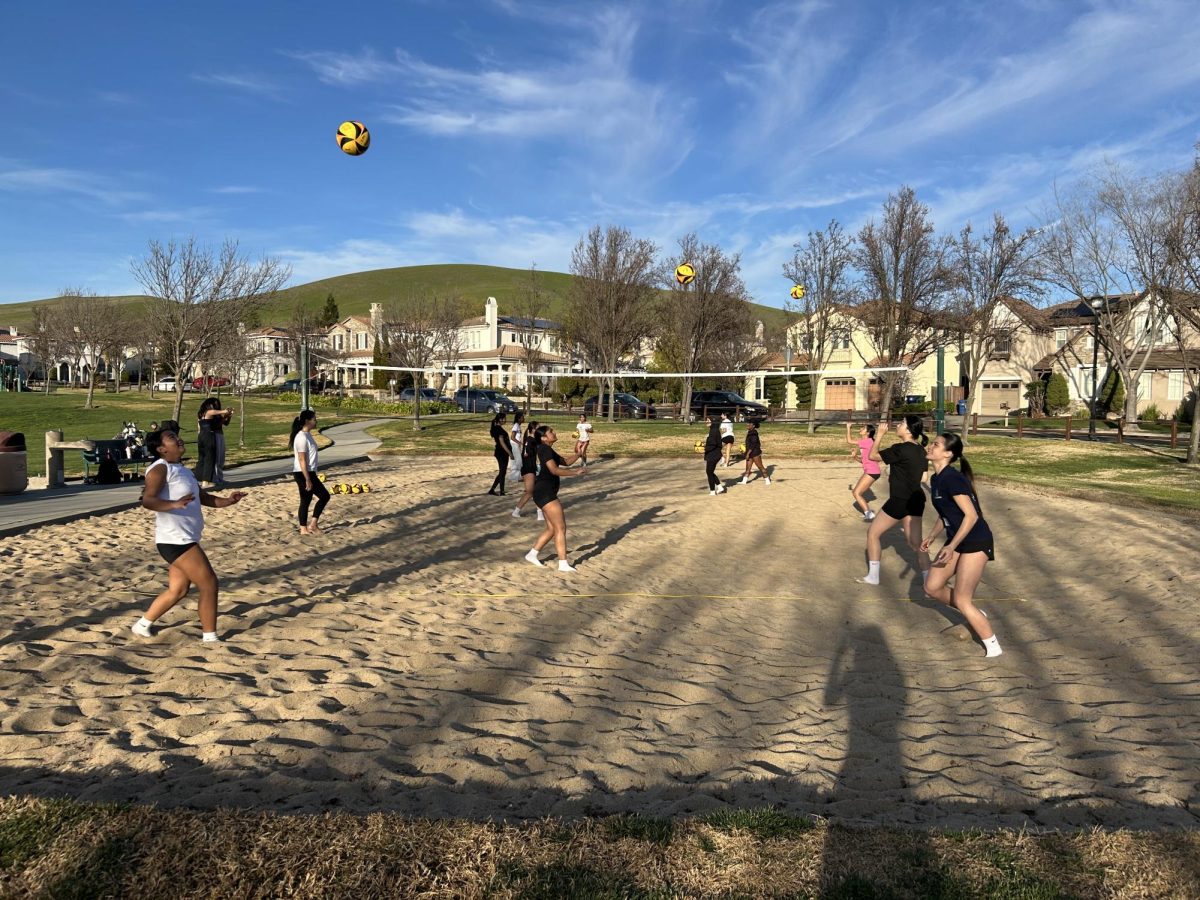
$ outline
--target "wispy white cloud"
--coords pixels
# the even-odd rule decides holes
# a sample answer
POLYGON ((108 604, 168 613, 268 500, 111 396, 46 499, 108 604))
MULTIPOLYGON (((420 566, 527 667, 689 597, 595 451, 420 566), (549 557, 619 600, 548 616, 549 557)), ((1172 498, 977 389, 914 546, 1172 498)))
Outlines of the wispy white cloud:
POLYGON ((137 104, 137 98, 133 95, 127 93, 115 91, 97 91, 96 96, 97 100, 108 105, 119 106, 131 106, 137 104))
POLYGON ((285 100, 285 89, 274 80, 262 75, 247 73, 192 73, 192 79, 200 83, 226 88, 274 100, 285 100))
POLYGON ((0 161, 0 191, 35 193, 60 193, 87 197, 110 206, 146 201, 148 195, 144 191, 132 190, 123 186, 113 178, 77 169, 63 168, 22 167, 15 165, 6 166, 4 160, 0 161))
POLYGON ((227 185, 208 189, 212 193, 227 195, 236 195, 255 194, 264 192, 264 188, 242 185, 227 185))
POLYGON ((472 68, 434 64, 401 49, 390 59, 382 59, 371 52, 293 54, 308 64, 323 82, 340 85, 403 84, 406 102, 388 107, 379 119, 426 134, 444 137, 491 137, 519 141, 551 139, 580 149, 593 169, 624 176, 634 172, 661 179, 673 172, 691 152, 695 140, 687 122, 688 100, 671 95, 666 85, 647 82, 635 75, 634 54, 641 21, 630 9, 591 8, 586 16, 560 11, 555 20, 566 29, 551 46, 560 48, 556 58, 538 67, 527 62, 509 67, 482 61, 472 68))

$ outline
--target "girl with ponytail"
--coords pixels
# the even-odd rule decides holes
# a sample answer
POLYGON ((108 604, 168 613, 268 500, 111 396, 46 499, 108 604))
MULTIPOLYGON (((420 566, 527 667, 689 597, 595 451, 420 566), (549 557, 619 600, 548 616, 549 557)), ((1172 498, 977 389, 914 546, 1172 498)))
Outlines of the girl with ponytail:
POLYGON ((958 610, 983 643, 987 657, 997 657, 1003 652, 986 617, 973 603, 973 597, 988 561, 994 559, 993 536, 983 516, 975 493, 972 470, 964 455, 961 437, 946 432, 934 439, 927 453, 935 471, 931 479, 931 497, 940 519, 930 535, 920 546, 925 552, 943 527, 948 539, 932 563, 933 568, 925 583, 925 592, 929 597, 958 610), (952 576, 955 582, 953 589, 947 586, 952 576), (957 460, 959 469, 952 466, 957 460))
POLYGON ((869 455, 871 461, 888 463, 890 498, 870 522, 867 540, 868 574, 856 580, 863 584, 878 585, 880 581, 880 565, 883 535, 895 525, 902 522, 907 543, 917 555, 919 569, 923 578, 928 576, 930 564, 928 555, 922 547, 922 518, 925 506, 925 496, 922 487, 922 480, 927 471, 926 446, 929 440, 924 433, 923 421, 919 416, 907 415, 897 424, 896 432, 902 441, 881 451, 880 444, 888 429, 887 423, 879 423, 869 455))
POLYGON ((299 507, 298 511, 299 533, 307 535, 319 533, 319 520, 329 500, 329 493, 318 477, 318 448, 311 433, 317 424, 315 411, 306 408, 294 419, 289 442, 293 452, 293 476, 299 491, 299 507), (315 496, 317 502, 310 521, 309 507, 315 496))

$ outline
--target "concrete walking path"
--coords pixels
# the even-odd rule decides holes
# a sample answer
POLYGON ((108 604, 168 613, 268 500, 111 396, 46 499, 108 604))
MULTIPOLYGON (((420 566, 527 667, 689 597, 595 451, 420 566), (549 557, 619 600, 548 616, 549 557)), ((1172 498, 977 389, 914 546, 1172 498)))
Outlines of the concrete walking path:
MULTIPOLYGON (((131 508, 139 504, 143 482, 135 481, 112 485, 92 485, 76 484, 53 490, 29 490, 19 495, 0 497, 0 536, 15 534, 43 525, 67 522, 86 517, 131 508)), ((319 451, 321 469, 364 459, 370 451, 379 446, 379 441, 367 434, 366 429, 387 421, 383 419, 373 419, 330 427, 321 432, 335 443, 319 451)), ((223 490, 255 484, 290 474, 292 470, 291 457, 251 463, 226 470, 223 490)))

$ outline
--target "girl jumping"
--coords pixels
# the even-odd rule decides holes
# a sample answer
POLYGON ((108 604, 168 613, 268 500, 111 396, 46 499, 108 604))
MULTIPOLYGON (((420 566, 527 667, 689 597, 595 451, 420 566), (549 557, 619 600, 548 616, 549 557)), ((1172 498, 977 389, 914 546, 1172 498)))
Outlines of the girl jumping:
POLYGON ((861 459, 862 473, 856 483, 851 487, 855 507, 863 513, 863 520, 868 522, 876 517, 865 497, 865 492, 881 477, 881 469, 878 461, 871 458, 871 451, 874 444, 876 429, 875 424, 865 424, 859 430, 859 436, 857 440, 851 437, 851 423, 846 422, 846 441, 856 449, 851 451, 851 456, 861 459))

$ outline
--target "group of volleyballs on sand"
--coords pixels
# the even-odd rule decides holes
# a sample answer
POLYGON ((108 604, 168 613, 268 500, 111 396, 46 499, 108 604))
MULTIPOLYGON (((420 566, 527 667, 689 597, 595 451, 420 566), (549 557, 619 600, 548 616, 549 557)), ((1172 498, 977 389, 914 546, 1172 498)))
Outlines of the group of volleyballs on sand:
MULTIPOLYGON (((926 596, 957 609, 981 641, 988 658, 1003 653, 985 614, 972 602, 987 563, 994 559, 993 538, 975 492, 972 471, 959 436, 946 432, 928 441, 921 417, 909 415, 896 424, 897 443, 880 449, 888 424, 863 425, 854 439, 848 422, 845 436, 862 465, 862 475, 852 489, 856 507, 869 525, 866 544, 868 571, 859 583, 879 586, 883 535, 899 523, 917 558, 926 596), (882 475, 881 462, 889 465, 889 497, 878 512, 872 510, 864 494, 882 475), (932 464, 928 488, 938 519, 930 535, 922 537, 926 477, 932 464), (943 530, 947 539, 934 558, 929 552, 933 541, 943 530)), ((186 449, 175 423, 147 435, 146 446, 154 461, 146 470, 142 506, 156 513, 156 547, 168 566, 168 585, 131 629, 141 637, 153 637, 155 623, 195 586, 199 593, 199 615, 204 643, 220 641, 216 631, 218 579, 200 544, 204 523, 201 507, 228 508, 247 496, 239 490, 222 497, 201 488, 192 472, 181 463, 186 449)), ((490 429, 499 470, 488 493, 503 496, 510 467, 525 489, 511 514, 518 519, 531 499, 545 527, 524 559, 541 568, 540 553, 553 541, 560 572, 577 572, 567 559, 566 518, 558 495, 561 478, 585 475, 592 427, 583 414, 576 425, 574 452, 565 458, 554 448, 559 439, 553 425, 525 422, 522 412, 516 414, 510 431, 503 413, 494 416, 490 429)), ((307 409, 295 418, 292 431, 293 473, 300 495, 299 517, 302 534, 314 534, 329 494, 317 478, 318 452, 311 433, 316 426, 316 413, 307 409), (314 498, 318 501, 310 522, 307 512, 314 498)), ((704 446, 710 495, 725 491, 713 472, 733 434, 721 418, 708 417, 709 435, 704 446)), ((757 422, 750 421, 747 428, 745 485, 755 465, 768 486, 757 422)))

